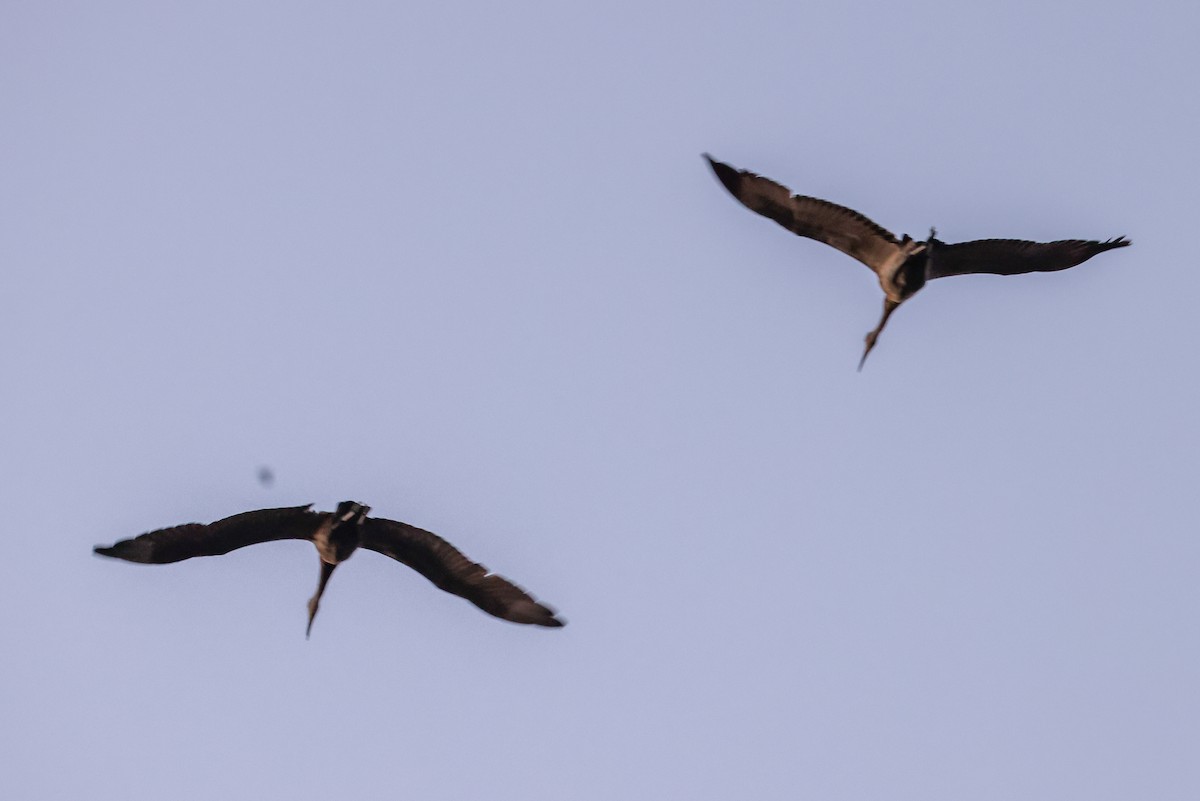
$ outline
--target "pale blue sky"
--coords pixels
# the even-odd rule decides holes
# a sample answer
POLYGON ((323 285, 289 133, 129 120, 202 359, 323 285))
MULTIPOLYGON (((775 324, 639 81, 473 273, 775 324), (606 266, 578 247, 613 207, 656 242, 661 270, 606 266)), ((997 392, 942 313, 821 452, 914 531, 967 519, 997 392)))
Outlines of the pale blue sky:
POLYGON ((1192 800, 1200 796, 1200 549, 1195 502, 1198 468, 1195 223, 1200 108, 1194 3, 728 3, 73 3, 9 0, 0 11, 0 256, 6 311, 0 318, 0 495, 14 552, 0 590, 0 797, 27 799, 371 799, 570 801, 658 799, 1192 800), (557 607, 571 624, 557 632, 500 623, 376 553, 359 553, 333 578, 309 642, 302 634, 319 567, 311 546, 284 542, 159 568, 96 559, 90 548, 161 526, 310 501, 325 509, 348 497, 440 534, 557 607), (1055 275, 965 277, 933 284, 897 312, 861 375, 854 368, 881 304, 874 276, 834 250, 794 237, 737 205, 707 171, 702 152, 862 211, 899 234, 1044 239, 1130 237, 1135 245, 1055 275), (256 482, 260 464, 276 471, 273 488, 256 482))

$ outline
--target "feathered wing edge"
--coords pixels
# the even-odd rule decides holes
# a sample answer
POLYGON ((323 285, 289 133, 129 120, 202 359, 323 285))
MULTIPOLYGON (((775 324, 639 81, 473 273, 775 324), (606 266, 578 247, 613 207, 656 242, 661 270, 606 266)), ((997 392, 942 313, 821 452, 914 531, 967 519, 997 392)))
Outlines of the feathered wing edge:
POLYGON ((1082 263, 1102 252, 1131 245, 1131 241, 1122 236, 1104 241, 1092 240, 1061 240, 1044 243, 1010 239, 985 239, 952 244, 936 242, 927 273, 928 279, 968 274, 988 274, 1007 275, 1064 270, 1082 263))
POLYGON ((767 178, 748 171, 735 169, 704 154, 717 178, 736 199, 751 210, 772 220, 795 234, 827 244, 861 262, 877 273, 882 266, 893 259, 902 246, 892 233, 858 212, 831 202, 807 196, 793 195, 789 189, 767 178))
POLYGON ((159 564, 178 562, 192 557, 222 555, 239 548, 259 543, 285 539, 311 539, 323 520, 323 515, 310 511, 310 505, 258 510, 240 513, 206 525, 193 523, 151 531, 130 539, 119 541, 110 547, 95 546, 94 553, 133 562, 159 564))
POLYGON ((565 623, 557 617, 553 609, 539 602, 522 588, 502 576, 489 573, 485 567, 472 561, 452 545, 435 534, 404 523, 378 518, 368 518, 361 529, 361 547, 376 551, 411 567, 441 589, 466 599, 493 616, 514 622, 549 627, 561 627, 565 623))

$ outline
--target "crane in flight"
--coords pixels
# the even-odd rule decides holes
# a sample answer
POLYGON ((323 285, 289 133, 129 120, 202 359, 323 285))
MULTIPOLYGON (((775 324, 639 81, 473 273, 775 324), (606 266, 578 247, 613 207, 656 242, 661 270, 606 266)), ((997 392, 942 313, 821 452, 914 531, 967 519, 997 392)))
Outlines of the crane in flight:
POLYGON ((823 242, 863 263, 876 274, 885 295, 882 319, 865 337, 865 348, 857 369, 861 369, 892 313, 931 279, 975 273, 1006 275, 1063 270, 1077 265, 1100 253, 1131 244, 1124 236, 1108 240, 1060 240, 1046 243, 1009 239, 987 239, 948 244, 937 239, 933 228, 925 241, 918 241, 905 234, 901 239, 854 210, 817 198, 795 195, 778 183, 748 171, 735 169, 704 154, 718 179, 740 203, 798 235, 823 242))
POLYGON ((383 554, 416 570, 440 589, 466 599, 489 614, 512 622, 558 628, 564 625, 551 608, 540 603, 517 585, 467 558, 451 544, 432 533, 401 522, 367 517, 370 507, 353 501, 342 501, 334 512, 313 512, 311 505, 244 512, 206 525, 194 523, 156 530, 106 547, 95 546, 96 554, 132 562, 157 564, 172 563, 199 556, 222 555, 241 547, 288 538, 313 542, 320 558, 321 572, 317 591, 308 603, 308 637, 325 587, 334 570, 360 546, 383 554))

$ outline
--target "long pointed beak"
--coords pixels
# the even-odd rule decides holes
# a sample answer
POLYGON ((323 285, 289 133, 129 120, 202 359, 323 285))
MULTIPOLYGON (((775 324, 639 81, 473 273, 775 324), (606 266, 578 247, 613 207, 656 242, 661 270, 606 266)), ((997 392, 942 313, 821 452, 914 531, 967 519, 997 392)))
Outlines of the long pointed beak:
POLYGON ((314 595, 308 602, 308 622, 306 630, 306 640, 310 637, 312 625, 319 607, 320 599, 325 589, 327 582, 338 565, 332 564, 322 561, 321 564, 321 574, 317 591, 314 595))

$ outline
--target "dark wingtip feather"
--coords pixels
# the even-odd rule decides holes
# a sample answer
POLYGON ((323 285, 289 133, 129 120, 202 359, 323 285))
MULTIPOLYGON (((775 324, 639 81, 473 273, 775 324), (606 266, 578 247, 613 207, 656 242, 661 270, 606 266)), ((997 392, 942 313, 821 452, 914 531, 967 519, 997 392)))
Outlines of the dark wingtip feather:
POLYGON ((145 541, 139 542, 135 539, 120 541, 109 547, 95 546, 94 551, 97 555, 137 562, 147 561, 150 556, 150 547, 145 541))
POLYGON ((553 614, 554 610, 543 605, 541 608, 545 611, 545 616, 539 620, 528 621, 537 626, 544 626, 547 628, 561 628, 566 625, 566 621, 553 614))
POLYGON ((547 606, 532 600, 521 600, 508 606, 502 616, 512 622, 556 628, 564 626, 565 622, 556 617, 554 610, 547 606))
POLYGON ((1132 242, 1124 236, 1120 236, 1114 239, 1111 239, 1101 243, 1107 249, 1130 246, 1132 242))
POLYGON ((728 191, 736 195, 741 179, 741 173, 728 165, 721 162, 717 161, 707 154, 704 154, 715 174, 728 191))

